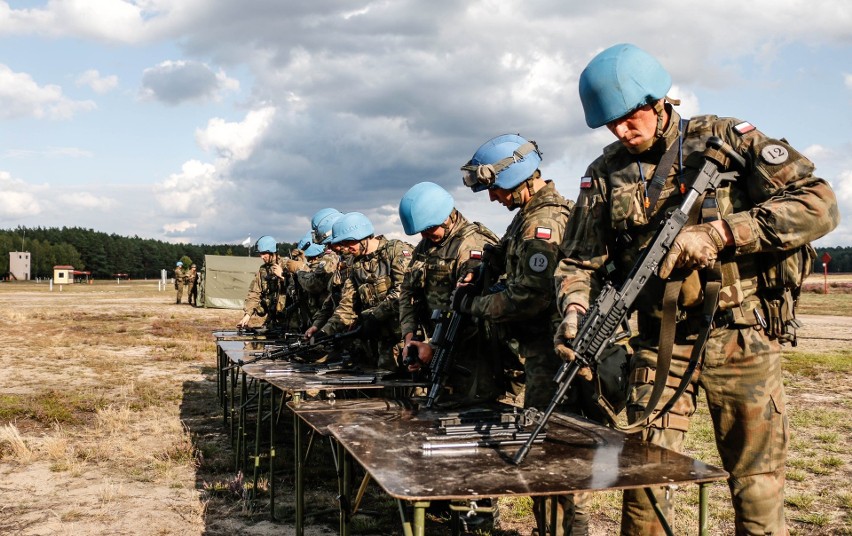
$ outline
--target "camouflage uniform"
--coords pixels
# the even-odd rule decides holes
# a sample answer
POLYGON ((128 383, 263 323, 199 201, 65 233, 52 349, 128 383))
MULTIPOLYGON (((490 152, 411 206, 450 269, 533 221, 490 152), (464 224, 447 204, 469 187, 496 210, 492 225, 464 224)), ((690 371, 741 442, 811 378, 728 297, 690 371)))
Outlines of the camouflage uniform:
MULTIPOLYGON (((499 245, 500 258, 496 263, 488 259, 492 265, 501 264, 505 275, 505 290, 473 299, 471 313, 495 326, 498 338, 508 341, 523 363, 525 379, 524 406, 545 410, 556 392, 554 377, 562 362, 554 351, 552 341, 561 318, 557 309, 553 284, 553 276, 559 256, 559 248, 572 204, 560 195, 551 181, 547 181, 515 215, 499 245)), ((557 534, 582 534, 588 531, 588 515, 582 506, 588 499, 586 494, 557 497, 557 534)), ((550 507, 550 502, 534 497, 534 508, 550 507)), ((580 413, 579 408, 572 404, 563 408, 580 413)))
MULTIPOLYGON (((778 338, 759 327, 756 314, 769 317, 768 299, 778 291, 778 285, 767 277, 784 252, 803 251, 800 247, 832 230, 839 220, 835 198, 827 182, 812 175, 815 166, 782 140, 770 139, 749 124, 735 119, 703 116, 691 120, 682 139, 682 159, 676 160, 649 220, 645 214, 642 176, 649 181, 665 149, 660 142, 642 154, 632 156, 619 141, 607 146, 586 172, 563 246, 564 259, 557 270, 557 294, 562 312, 572 303, 587 307, 601 285, 602 274, 611 272, 615 281, 626 276, 668 211, 682 203, 679 184, 690 184, 703 163, 702 154, 709 136, 718 136, 748 160, 747 171, 735 183, 719 188, 715 196, 718 212, 705 200, 704 206, 727 223, 735 238, 735 246, 720 251, 722 286, 719 309, 705 352, 705 362, 695 383, 705 390, 723 467, 731 474, 729 485, 733 500, 737 534, 786 534, 783 506, 787 427, 778 338)), ((655 278, 637 302, 639 333, 629 342, 635 353, 631 361, 631 389, 628 415, 640 416, 651 393, 658 350, 663 282, 655 278)), ((659 407, 673 394, 687 363, 698 328, 703 304, 681 307, 667 390, 659 407)), ((668 421, 643 432, 645 439, 679 451, 691 415, 695 412, 697 390, 694 383, 675 405, 668 421)), ((622 534, 658 534, 661 528, 643 490, 624 492, 622 534)), ((667 103, 671 121, 663 134, 666 147, 678 142, 680 118, 667 103)), ((656 495, 669 517, 674 509, 659 489, 656 495)), ((785 273, 791 280, 802 275, 785 273)), ((811 258, 797 259, 807 265, 811 258)))
POLYGON ((188 274, 188 283, 189 287, 188 294, 188 300, 189 304, 197 306, 198 282, 198 275, 196 267, 191 267, 188 274))
POLYGON ((353 260, 351 256, 345 255, 338 258, 338 262, 328 282, 328 294, 319 309, 313 316, 312 327, 319 329, 323 327, 333 314, 340 302, 343 288, 345 282, 348 278, 349 270, 353 260))
MULTIPOLYGON (((496 244, 499 240, 490 230, 478 223, 471 223, 455 210, 451 214, 451 225, 440 245, 425 239, 416 246, 410 264, 406 268, 400 293, 399 308, 399 318, 402 335, 415 334, 421 326, 429 333, 433 333, 435 327, 431 321, 431 313, 435 308, 445 311, 450 308, 450 299, 457 282, 468 273, 477 270, 481 261, 484 244, 496 244)), ((486 352, 478 323, 465 321, 456 337, 452 355, 454 363, 472 372, 469 376, 458 374, 449 376, 447 384, 456 396, 447 398, 455 403, 470 403, 495 400, 503 391, 499 384, 502 368, 497 360, 486 352)))
POLYGON ((320 255, 309 260, 306 268, 296 273, 299 284, 306 295, 306 299, 311 318, 313 319, 330 293, 330 282, 339 262, 339 256, 331 250, 327 250, 320 255))
POLYGON ((380 235, 375 237, 380 242, 374 252, 354 258, 343 287, 340 301, 331 317, 320 330, 326 335, 343 332, 360 322, 359 318, 366 315, 374 319, 380 327, 378 335, 371 338, 369 361, 371 365, 384 369, 393 370, 397 368, 396 355, 401 338, 399 331, 398 301, 404 270, 411 256, 412 246, 396 239, 389 240, 380 235))
POLYGON ((273 263, 263 264, 259 269, 250 285, 249 291, 244 302, 244 313, 247 314, 266 317, 264 324, 269 327, 277 326, 279 322, 283 321, 287 302, 287 296, 286 281, 276 277, 272 270, 274 264, 281 266, 284 274, 286 274, 286 264, 289 259, 285 257, 276 256, 273 263), (277 293, 277 299, 274 312, 266 310, 270 307, 270 300, 274 300, 277 293))
POLYGON ((184 293, 184 285, 186 276, 184 268, 181 266, 176 266, 174 273, 175 282, 174 284, 176 291, 176 303, 179 304, 182 302, 182 298, 184 293))

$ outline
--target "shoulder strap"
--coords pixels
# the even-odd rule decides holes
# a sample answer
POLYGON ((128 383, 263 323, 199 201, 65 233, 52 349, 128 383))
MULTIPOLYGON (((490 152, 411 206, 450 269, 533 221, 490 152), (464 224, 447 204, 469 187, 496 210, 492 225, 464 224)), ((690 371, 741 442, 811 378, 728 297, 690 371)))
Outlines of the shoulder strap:
POLYGON ((688 126, 689 120, 685 121, 681 118, 679 133, 678 137, 667 150, 661 159, 655 170, 650 186, 648 187, 645 208, 646 216, 649 222, 656 208, 656 206, 669 173, 674 163, 676 155, 680 153, 680 149, 682 145, 682 140, 688 126))

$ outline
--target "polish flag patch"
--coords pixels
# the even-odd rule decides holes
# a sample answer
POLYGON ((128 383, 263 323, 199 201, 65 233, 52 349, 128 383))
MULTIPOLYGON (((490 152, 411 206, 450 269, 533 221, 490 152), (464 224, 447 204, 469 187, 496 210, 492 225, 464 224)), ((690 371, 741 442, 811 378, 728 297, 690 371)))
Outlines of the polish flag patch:
POLYGON ((580 178, 580 188, 586 189, 591 187, 592 183, 592 178, 589 176, 585 176, 580 178))
POLYGON ((471 250, 470 253, 470 259, 475 260, 481 260, 482 258, 482 251, 480 250, 471 250))
POLYGON ((751 123, 747 122, 741 122, 733 127, 736 132, 740 135, 743 135, 756 129, 751 123))
POLYGON ((542 227, 537 227, 535 233, 535 238, 540 239, 550 239, 552 235, 552 231, 550 228, 542 227))
POLYGON ((402 250, 402 255, 405 257, 409 257, 411 256, 411 252, 409 250, 405 249, 402 250))

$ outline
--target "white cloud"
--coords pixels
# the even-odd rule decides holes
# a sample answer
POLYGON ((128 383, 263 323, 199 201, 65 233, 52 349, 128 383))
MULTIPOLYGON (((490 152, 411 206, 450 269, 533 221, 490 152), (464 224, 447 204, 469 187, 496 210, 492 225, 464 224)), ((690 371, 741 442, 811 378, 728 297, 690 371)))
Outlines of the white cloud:
POLYGON ((191 160, 183 164, 180 173, 172 174, 164 181, 155 186, 156 197, 161 207, 169 214, 173 216, 182 215, 201 215, 216 203, 216 193, 228 183, 218 176, 216 166, 196 160, 191 160))
POLYGON ((0 171, 0 191, 2 191, 2 195, 0 195, 0 221, 12 221, 19 218, 39 215, 42 211, 42 207, 34 190, 21 180, 13 178, 8 172, 0 171))
POLYGON ((0 108, 0 118, 7 119, 26 117, 33 117, 41 119, 69 119, 79 112, 89 111, 96 108, 95 102, 89 100, 81 101, 75 101, 64 96, 61 87, 54 85, 39 86, 29 74, 14 72, 6 65, 0 64, 0 100, 3 104, 0 108))
POLYGON ((173 235, 180 235, 186 233, 187 231, 194 230, 198 227, 197 224, 185 220, 177 223, 172 223, 163 225, 163 230, 166 234, 173 235))
POLYGON ((196 130, 196 140, 200 147, 206 151, 215 151, 218 155, 231 160, 244 160, 250 156, 258 143, 269 127, 277 109, 271 106, 251 111, 247 114, 245 120, 241 122, 227 122, 219 117, 209 120, 206 128, 196 130))
POLYGON ((98 196, 88 192, 71 192, 69 193, 64 193, 57 197, 56 201, 64 205, 69 208, 76 209, 87 209, 108 210, 112 208, 116 205, 116 200, 105 196, 98 196))
POLYGON ((76 81, 77 86, 85 86, 89 87, 98 94, 104 94, 114 89, 118 83, 118 77, 114 75, 105 76, 101 76, 97 69, 89 69, 80 75, 76 81))
POLYGON ((170 105, 175 105, 189 101, 218 100, 224 92, 233 92, 239 90, 239 81, 228 77, 222 70, 215 72, 207 65, 201 62, 180 60, 178 61, 165 61, 154 67, 146 69, 143 73, 140 94, 141 98, 160 101, 170 105))

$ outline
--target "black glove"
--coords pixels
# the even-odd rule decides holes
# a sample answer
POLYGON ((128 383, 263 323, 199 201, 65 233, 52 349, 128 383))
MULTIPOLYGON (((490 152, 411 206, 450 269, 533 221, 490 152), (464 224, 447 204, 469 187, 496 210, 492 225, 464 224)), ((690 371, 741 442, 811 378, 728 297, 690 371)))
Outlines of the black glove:
POLYGON ((472 303, 475 296, 475 288, 473 284, 468 284, 456 287, 451 296, 451 306, 453 311, 459 312, 465 314, 471 314, 472 303))

